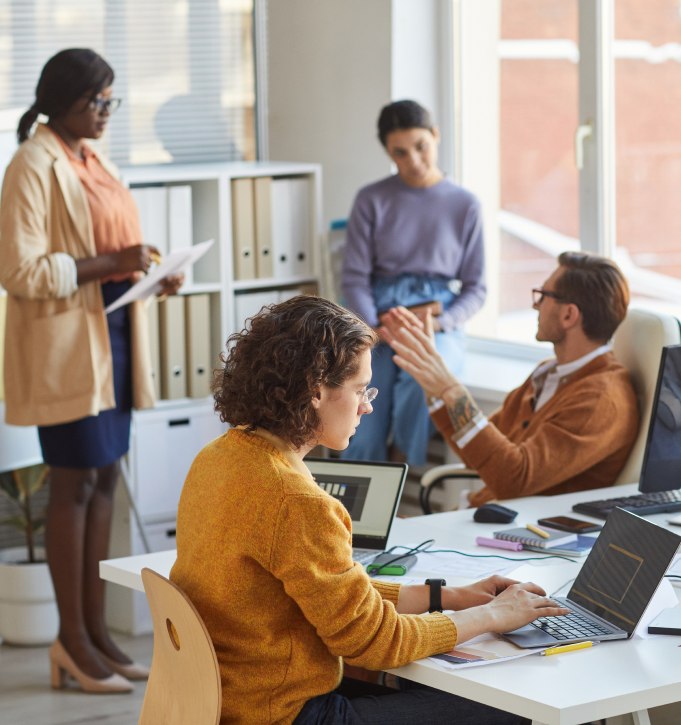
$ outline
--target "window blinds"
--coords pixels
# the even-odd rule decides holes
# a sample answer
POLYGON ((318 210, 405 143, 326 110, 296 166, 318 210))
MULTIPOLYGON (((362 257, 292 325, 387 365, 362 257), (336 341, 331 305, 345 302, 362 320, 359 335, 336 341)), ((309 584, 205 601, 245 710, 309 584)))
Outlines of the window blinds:
POLYGON ((90 47, 102 55, 115 70, 114 95, 124 98, 122 106, 112 117, 101 144, 110 157, 119 164, 252 160, 256 158, 255 119, 255 65, 253 41, 253 0, 0 0, 0 117, 11 118, 32 103, 39 74, 46 60, 59 50, 70 47, 90 47))

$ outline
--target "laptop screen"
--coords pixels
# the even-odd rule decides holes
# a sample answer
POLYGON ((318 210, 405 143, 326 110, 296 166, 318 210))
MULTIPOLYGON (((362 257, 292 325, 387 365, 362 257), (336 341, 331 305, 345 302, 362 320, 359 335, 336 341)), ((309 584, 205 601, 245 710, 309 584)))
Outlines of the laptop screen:
POLYGON ((407 471, 407 464, 363 462, 333 459, 306 458, 305 462, 320 487, 343 504, 348 511, 352 521, 353 547, 381 551, 385 548, 390 530, 399 502, 407 471))
POLYGON ((640 492, 657 492, 681 488, 681 345, 663 347, 660 367, 648 433, 639 486, 640 492))
POLYGON ((569 593, 568 598, 588 610, 631 634, 645 611, 681 543, 681 537, 640 517, 616 507, 608 517, 605 525, 569 593))

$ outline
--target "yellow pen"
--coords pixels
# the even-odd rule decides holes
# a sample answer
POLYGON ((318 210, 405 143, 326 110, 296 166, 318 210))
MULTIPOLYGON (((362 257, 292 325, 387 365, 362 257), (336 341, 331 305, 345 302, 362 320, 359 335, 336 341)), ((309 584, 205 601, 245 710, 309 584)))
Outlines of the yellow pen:
POLYGON ((578 643, 547 649, 540 653, 543 656, 547 656, 580 649, 589 648, 599 643, 597 642, 588 641, 584 642, 578 643))
POLYGON ((150 255, 151 260, 157 264, 160 264, 162 260, 161 255, 154 252, 153 251, 150 255))
POLYGON ((530 524, 526 524, 527 529, 543 538, 547 539, 550 538, 550 534, 544 530, 530 524))

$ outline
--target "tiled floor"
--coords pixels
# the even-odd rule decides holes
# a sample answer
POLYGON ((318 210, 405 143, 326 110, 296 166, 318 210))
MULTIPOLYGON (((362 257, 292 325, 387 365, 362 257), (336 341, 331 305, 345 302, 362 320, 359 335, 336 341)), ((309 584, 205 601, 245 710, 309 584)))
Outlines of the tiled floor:
MULTIPOLYGON (((137 725, 144 695, 146 682, 136 682, 134 692, 130 694, 110 695, 84 694, 76 685, 67 691, 55 691, 50 688, 49 675, 48 647, 24 648, 1 645, 0 650, 0 724, 5 725, 64 725, 68 724, 87 725, 137 725)), ((114 635, 121 648, 137 661, 151 665, 154 638, 150 635, 136 638, 114 635)))

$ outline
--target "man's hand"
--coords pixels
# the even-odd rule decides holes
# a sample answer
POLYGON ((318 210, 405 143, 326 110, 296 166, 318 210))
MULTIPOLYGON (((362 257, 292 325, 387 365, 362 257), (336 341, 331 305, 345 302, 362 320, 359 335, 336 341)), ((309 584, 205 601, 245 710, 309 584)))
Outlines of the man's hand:
POLYGON ((166 295, 176 295, 184 281, 184 273, 173 275, 163 278, 160 283, 163 289, 158 293, 159 296, 166 295))
POLYGON ((487 604, 509 587, 520 583, 514 580, 496 575, 470 585, 462 587, 443 587, 442 592, 443 609, 460 611, 468 608, 487 604))
POLYGON ((382 317, 383 324, 380 333, 397 354, 392 358, 396 364, 414 377, 428 396, 441 397, 444 390, 459 383, 457 379, 449 370, 444 360, 435 347, 431 314, 426 314, 424 324, 405 308, 393 308, 382 317))

